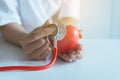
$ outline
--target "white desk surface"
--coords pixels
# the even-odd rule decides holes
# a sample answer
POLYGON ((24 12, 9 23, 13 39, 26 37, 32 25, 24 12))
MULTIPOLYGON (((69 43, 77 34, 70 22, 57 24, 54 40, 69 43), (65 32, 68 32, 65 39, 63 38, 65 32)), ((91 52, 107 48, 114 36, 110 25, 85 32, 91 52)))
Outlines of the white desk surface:
MULTIPOLYGON (((120 58, 120 40, 98 39, 89 39, 80 41, 83 45, 84 49, 84 53, 83 58, 82 60, 71 63, 67 63, 60 60, 57 60, 54 66, 46 70, 40 71, 14 71, 0 72, 0 80, 120 80, 120 62, 119 64, 120 58)), ((0 66, 9 65, 37 65, 44 62, 39 62, 29 61, 24 54, 21 49, 14 46, 6 42, 2 39, 0 39, 0 66)))

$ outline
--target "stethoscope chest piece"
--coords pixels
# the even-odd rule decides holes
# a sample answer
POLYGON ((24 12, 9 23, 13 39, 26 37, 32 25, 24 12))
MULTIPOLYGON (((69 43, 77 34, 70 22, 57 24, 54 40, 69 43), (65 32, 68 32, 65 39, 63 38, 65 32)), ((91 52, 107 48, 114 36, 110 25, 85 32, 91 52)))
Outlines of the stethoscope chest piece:
POLYGON ((53 26, 57 29, 56 30, 52 35, 50 35, 51 38, 56 37, 57 41, 62 40, 64 37, 66 33, 66 28, 64 24, 60 22, 54 22, 54 24, 51 24, 49 27, 53 26))

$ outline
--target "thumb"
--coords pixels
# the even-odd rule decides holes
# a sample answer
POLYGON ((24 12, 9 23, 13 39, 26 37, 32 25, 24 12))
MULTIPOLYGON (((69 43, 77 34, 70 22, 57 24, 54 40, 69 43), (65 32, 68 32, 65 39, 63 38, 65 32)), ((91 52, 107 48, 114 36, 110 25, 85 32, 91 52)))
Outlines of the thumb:
POLYGON ((51 35, 57 31, 57 28, 55 24, 44 24, 44 25, 35 29, 31 34, 36 36, 36 39, 38 39, 51 35))
POLYGON ((52 24, 44 28, 41 28, 38 33, 38 30, 36 34, 40 37, 38 38, 41 38, 51 35, 56 32, 57 28, 55 24, 52 24))
POLYGON ((52 24, 50 25, 54 27, 50 27, 44 28, 39 29, 39 33, 37 29, 36 29, 24 38, 22 40, 21 44, 28 44, 33 42, 37 40, 47 36, 50 35, 56 31, 55 27, 54 26, 56 25, 52 24))
POLYGON ((46 27, 53 23, 51 19, 49 19, 41 26, 46 27))
POLYGON ((50 24, 49 20, 48 22, 47 20, 44 25, 33 30, 28 36, 24 38, 23 42, 27 44, 30 43, 31 43, 37 40, 52 34, 56 32, 56 28, 57 29, 55 24, 50 24))

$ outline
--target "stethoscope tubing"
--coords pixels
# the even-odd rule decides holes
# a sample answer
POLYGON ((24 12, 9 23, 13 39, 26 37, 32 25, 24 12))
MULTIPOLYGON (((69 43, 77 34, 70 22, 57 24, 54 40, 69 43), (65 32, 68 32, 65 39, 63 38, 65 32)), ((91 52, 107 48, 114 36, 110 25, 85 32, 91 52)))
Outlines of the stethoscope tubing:
POLYGON ((17 70, 30 71, 43 70, 50 68, 52 65, 53 67, 53 65, 55 62, 57 57, 58 49, 59 48, 54 48, 54 49, 53 53, 54 51, 52 59, 48 64, 41 66, 6 66, 0 67, 0 71, 4 71, 17 70))
POLYGON ((53 33, 55 34, 51 36, 55 36, 52 38, 54 39, 53 43, 54 41, 53 45, 54 43, 53 48, 54 46, 53 51, 53 55, 51 60, 48 64, 41 66, 2 66, 0 67, 0 71, 4 71, 17 70, 31 71, 42 70, 44 70, 50 68, 52 65, 53 67, 53 65, 55 62, 57 57, 58 51, 57 44, 57 40, 61 39, 62 38, 63 38, 65 31, 65 29, 63 28, 65 28, 63 24, 61 23, 56 24, 58 25, 54 24, 52 24, 48 27, 55 27, 56 29, 56 33, 53 33), (62 37, 60 34, 62 32, 58 33, 60 32, 58 31, 62 31, 63 31, 62 37), (60 27, 58 29, 58 26, 62 26, 60 27), (59 36, 58 38, 58 34, 59 33, 60 38, 59 36), (61 28, 63 30, 60 30, 61 28), (57 36, 57 37, 56 38, 56 36, 57 36))

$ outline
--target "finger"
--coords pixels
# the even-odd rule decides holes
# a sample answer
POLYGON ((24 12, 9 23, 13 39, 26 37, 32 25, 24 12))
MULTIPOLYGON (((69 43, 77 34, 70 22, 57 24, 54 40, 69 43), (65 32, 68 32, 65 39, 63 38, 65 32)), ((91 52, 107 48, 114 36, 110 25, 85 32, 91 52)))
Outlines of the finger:
POLYGON ((35 50, 31 53, 30 54, 32 58, 36 58, 42 54, 45 50, 48 50, 46 49, 50 46, 48 45, 50 44, 46 43, 44 45, 39 48, 35 50))
POLYGON ((81 54, 81 50, 76 50, 76 55, 80 55, 81 54))
POLYGON ((76 53, 76 59, 79 59, 79 61, 82 57, 83 56, 81 51, 79 50, 77 50, 76 53))
POLYGON ((46 37, 44 38, 49 44, 49 46, 52 50, 53 46, 49 38, 50 37, 46 37))
POLYGON ((40 39, 32 43, 25 46, 24 45, 24 50, 28 55, 31 51, 32 52, 37 49, 44 45, 46 41, 44 39, 40 39))
POLYGON ((82 50, 82 45, 80 44, 78 44, 76 48, 76 50, 82 50))
POLYGON ((72 62, 72 60, 68 55, 64 53, 65 54, 59 54, 59 58, 60 58, 65 61, 70 62, 72 62))
POLYGON ((75 58, 79 60, 83 58, 83 55, 82 54, 80 55, 75 58))
POLYGON ((46 50, 39 56, 38 57, 37 59, 40 60, 42 60, 46 58, 52 51, 50 47, 46 50))
POLYGON ((42 25, 45 27, 50 25, 51 23, 52 25, 52 21, 53 20, 49 19, 42 25))
POLYGON ((34 33, 40 36, 38 37, 40 38, 45 37, 49 35, 51 35, 56 32, 57 28, 55 24, 52 24, 44 28, 42 26, 39 31, 38 29, 33 32, 34 33))
POLYGON ((72 51, 68 53, 67 52, 68 57, 69 55, 73 62, 74 61, 76 60, 76 55, 77 57, 76 52, 74 49, 73 51, 72 51))
POLYGON ((30 34, 24 37, 20 42, 21 45, 27 45, 39 39, 37 34, 35 32, 34 34, 30 33, 30 34))
POLYGON ((74 59, 76 57, 75 52, 75 50, 71 50, 73 51, 69 51, 67 54, 70 58, 74 59))
POLYGON ((83 38, 82 31, 83 30, 78 30, 79 34, 79 37, 80 39, 83 38))

